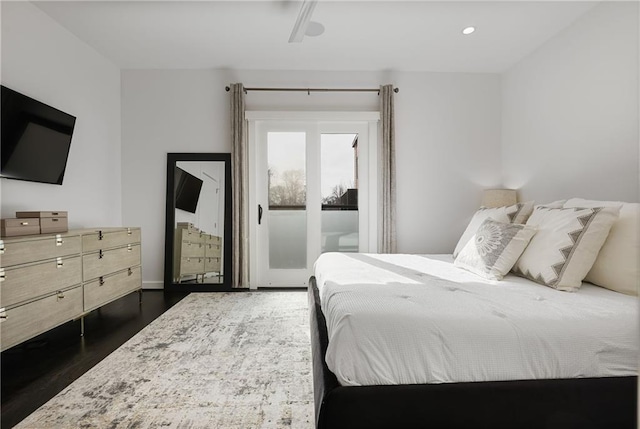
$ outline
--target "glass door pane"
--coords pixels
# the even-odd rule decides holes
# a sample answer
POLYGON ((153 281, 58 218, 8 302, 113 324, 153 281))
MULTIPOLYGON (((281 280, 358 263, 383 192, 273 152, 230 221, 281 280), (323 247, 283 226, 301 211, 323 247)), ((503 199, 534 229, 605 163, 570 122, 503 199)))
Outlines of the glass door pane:
POLYGON ((323 133, 320 137, 320 163, 322 207, 321 220, 321 252, 358 252, 359 248, 358 176, 358 134, 348 133, 323 133))
POLYGON ((268 219, 269 269, 300 269, 307 268, 307 211, 306 196, 307 192, 306 171, 306 132, 267 132, 267 162, 268 198, 269 202, 267 215, 268 219))

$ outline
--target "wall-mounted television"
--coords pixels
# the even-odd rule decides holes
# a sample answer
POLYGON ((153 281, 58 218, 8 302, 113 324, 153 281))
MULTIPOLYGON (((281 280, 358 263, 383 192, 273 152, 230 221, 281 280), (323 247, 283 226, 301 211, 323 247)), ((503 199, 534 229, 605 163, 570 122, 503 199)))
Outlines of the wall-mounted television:
POLYGON ((0 177, 61 185, 63 180, 76 118, 71 115, 1 85, 1 110, 0 177))
POLYGON ((175 199, 175 207, 195 214, 196 210, 203 181, 178 167, 175 167, 174 183, 175 199))

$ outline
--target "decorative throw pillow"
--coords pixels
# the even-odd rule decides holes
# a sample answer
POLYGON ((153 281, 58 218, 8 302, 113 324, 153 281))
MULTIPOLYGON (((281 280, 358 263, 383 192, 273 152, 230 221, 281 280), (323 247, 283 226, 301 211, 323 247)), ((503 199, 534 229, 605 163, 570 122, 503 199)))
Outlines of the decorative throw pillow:
POLYGON ((537 232, 517 262, 513 270, 515 273, 542 284, 564 291, 576 291, 591 268, 613 224, 618 219, 619 207, 569 208, 555 209, 542 206, 536 208, 526 224, 537 228, 537 232))
POLYGON ((505 223, 524 223, 533 210, 533 201, 519 203, 514 205, 501 207, 491 208, 482 207, 475 213, 456 246, 452 256, 456 258, 459 253, 469 240, 475 233, 484 220, 490 219, 505 223))
POLYGON ((485 219, 476 232, 460 252, 455 260, 454 265, 491 280, 500 280, 509 272, 525 249, 536 232, 534 227, 518 224, 513 224, 498 222, 491 219, 485 219))
POLYGON ((591 269, 584 280, 591 283, 619 292, 631 295, 638 295, 638 288, 640 284, 640 203, 626 203, 614 201, 597 201, 572 198, 566 202, 565 207, 621 207, 618 220, 614 224, 591 269))
POLYGON ((514 215, 509 215, 513 217, 510 223, 517 224, 526 224, 529 217, 532 213, 534 208, 534 200, 521 203, 514 205, 518 208, 514 215))

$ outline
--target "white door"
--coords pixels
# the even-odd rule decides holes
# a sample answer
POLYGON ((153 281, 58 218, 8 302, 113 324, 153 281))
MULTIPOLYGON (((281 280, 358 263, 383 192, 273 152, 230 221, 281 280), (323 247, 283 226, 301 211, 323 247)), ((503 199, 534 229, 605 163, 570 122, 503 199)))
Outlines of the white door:
POLYGON ((272 119, 250 121, 250 171, 254 174, 250 177, 251 237, 251 287, 303 287, 307 285, 316 259, 322 252, 375 252, 377 223, 370 207, 374 204, 376 187, 371 185, 370 167, 375 158, 375 138, 370 139, 371 134, 376 134, 377 121, 352 121, 304 120, 290 121, 272 119), (373 142, 374 151, 369 150, 373 142))

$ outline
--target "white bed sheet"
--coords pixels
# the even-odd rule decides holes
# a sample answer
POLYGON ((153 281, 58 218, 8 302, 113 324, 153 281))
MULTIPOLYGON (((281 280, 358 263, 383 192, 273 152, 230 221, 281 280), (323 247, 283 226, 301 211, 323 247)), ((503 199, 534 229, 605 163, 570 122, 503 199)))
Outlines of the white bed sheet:
POLYGON ((639 339, 638 299, 586 283, 577 293, 562 292, 510 274, 499 282, 486 280, 453 266, 451 255, 349 254, 325 253, 316 261, 314 271, 330 338, 325 362, 341 384, 346 386, 408 384, 618 376, 637 375, 639 339))

